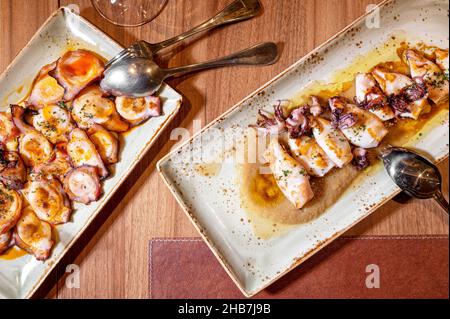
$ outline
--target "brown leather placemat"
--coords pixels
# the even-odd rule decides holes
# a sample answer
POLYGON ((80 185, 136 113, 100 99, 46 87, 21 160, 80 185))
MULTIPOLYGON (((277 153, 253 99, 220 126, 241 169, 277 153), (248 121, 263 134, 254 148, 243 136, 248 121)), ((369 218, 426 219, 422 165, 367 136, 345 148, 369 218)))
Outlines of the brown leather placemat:
MULTIPOLYGON (((254 298, 449 298, 449 236, 408 236, 406 237, 367 237, 339 238, 264 291, 254 298), (377 265, 380 271, 379 288, 367 288, 366 281, 373 268, 366 269, 367 265, 377 265)), ((201 239, 155 239, 150 242, 150 257, 149 276, 150 298, 178 298, 182 299, 213 298, 223 299, 234 298, 243 298, 243 296, 206 245, 201 239)), ((369 279, 369 285, 377 284, 369 279)))

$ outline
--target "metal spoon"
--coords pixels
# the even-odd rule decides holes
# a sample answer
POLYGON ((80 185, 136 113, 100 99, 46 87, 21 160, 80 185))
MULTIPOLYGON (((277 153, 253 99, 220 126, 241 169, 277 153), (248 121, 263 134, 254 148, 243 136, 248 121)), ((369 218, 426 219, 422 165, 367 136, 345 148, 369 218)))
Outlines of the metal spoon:
POLYGON ((133 57, 140 57, 152 59, 155 54, 161 50, 186 39, 198 33, 216 28, 217 27, 249 19, 254 17, 261 11, 261 5, 259 0, 236 0, 215 16, 194 28, 182 34, 159 43, 154 44, 143 41, 139 41, 122 51, 106 64, 106 69, 114 63, 120 60, 133 57))
POLYGON ((424 157, 412 151, 402 148, 392 147, 388 147, 381 151, 380 156, 388 173, 393 180, 406 194, 419 199, 426 199, 433 198, 442 208, 448 215, 449 209, 449 204, 442 194, 442 177, 437 167, 424 157))
POLYGON ((278 58, 278 49, 276 44, 271 42, 257 45, 248 49, 217 60, 182 67, 167 69, 162 68, 152 60, 140 57, 130 58, 115 63, 104 72, 104 77, 100 84, 102 89, 116 96, 143 97, 151 95, 158 91, 164 80, 168 78, 206 69, 238 65, 269 65, 274 63, 278 58))

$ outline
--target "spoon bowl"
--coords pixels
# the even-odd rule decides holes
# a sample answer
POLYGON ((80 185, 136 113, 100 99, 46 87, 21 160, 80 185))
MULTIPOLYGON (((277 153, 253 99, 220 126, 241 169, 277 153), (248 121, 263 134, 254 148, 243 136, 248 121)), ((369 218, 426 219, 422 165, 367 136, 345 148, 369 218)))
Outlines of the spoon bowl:
POLYGON ((442 177, 437 167, 430 161, 424 157, 410 150, 404 148, 388 147, 381 152, 380 156, 389 175, 393 180, 406 194, 419 199, 427 199, 431 198, 435 199, 444 210, 448 213, 449 205, 442 193, 442 177))
POLYGON ((152 95, 161 87, 166 75, 163 69, 161 68, 152 60, 140 57, 136 57, 118 62, 104 72, 104 78, 100 84, 101 88, 106 91, 115 96, 143 97, 152 95))
POLYGON ((162 68, 155 62, 151 59, 143 57, 131 57, 118 61, 105 70, 103 78, 100 85, 103 90, 116 96, 125 96, 137 98, 153 95, 161 86, 164 80, 170 77, 178 76, 193 72, 214 68, 239 65, 269 65, 276 62, 279 54, 277 45, 275 43, 267 42, 220 59, 176 68, 166 69, 162 68))

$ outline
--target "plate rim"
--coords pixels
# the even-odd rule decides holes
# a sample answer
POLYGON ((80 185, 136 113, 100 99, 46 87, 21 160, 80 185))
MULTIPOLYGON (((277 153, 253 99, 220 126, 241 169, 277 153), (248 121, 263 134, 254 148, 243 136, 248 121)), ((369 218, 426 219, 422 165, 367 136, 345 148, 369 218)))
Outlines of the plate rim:
MULTIPOLYGON (((157 170, 166 185, 203 240, 208 246, 224 269, 245 297, 250 298, 256 295, 277 281, 335 240, 351 228, 366 218, 402 191, 399 189, 386 197, 378 204, 372 207, 360 218, 356 220, 347 227, 337 232, 332 236, 325 240, 298 259, 288 268, 275 276, 269 281, 253 291, 248 291, 243 283, 240 282, 231 267, 226 260, 213 240, 209 239, 196 220, 189 212, 190 210, 182 199, 170 181, 163 167, 171 158, 175 154, 184 147, 190 144, 207 130, 227 117, 242 106, 245 102, 249 100, 307 60, 312 56, 334 41, 374 12, 396 1, 397 0, 383 0, 369 11, 359 17, 341 30, 288 67, 280 73, 244 98, 229 109, 217 117, 189 139, 160 159, 157 164, 157 170)), ((434 161, 439 164, 450 156, 448 152, 434 161)))
MULTIPOLYGON (((17 298, 30 299, 34 295, 51 273, 61 261, 85 231, 92 223, 92 222, 104 208, 118 189, 130 175, 137 165, 148 152, 169 124, 178 113, 183 103, 183 96, 169 85, 165 84, 178 95, 175 107, 171 114, 160 124, 155 133, 150 139, 146 141, 145 147, 134 158, 130 160, 131 164, 128 168, 112 188, 110 192, 106 194, 100 206, 94 211, 91 214, 84 224, 76 234, 64 248, 60 254, 41 274, 39 278, 25 294, 18 294, 17 298)), ((79 14, 75 12, 68 6, 61 6, 53 12, 37 30, 30 40, 27 43, 18 53, 5 69, 0 76, 0 81, 3 81, 10 70, 23 55, 26 49, 32 44, 34 40, 38 38, 44 28, 54 19, 60 14, 64 17, 67 15, 71 15, 85 24, 96 33, 103 37, 107 40, 112 42, 123 49, 122 45, 79 14)))

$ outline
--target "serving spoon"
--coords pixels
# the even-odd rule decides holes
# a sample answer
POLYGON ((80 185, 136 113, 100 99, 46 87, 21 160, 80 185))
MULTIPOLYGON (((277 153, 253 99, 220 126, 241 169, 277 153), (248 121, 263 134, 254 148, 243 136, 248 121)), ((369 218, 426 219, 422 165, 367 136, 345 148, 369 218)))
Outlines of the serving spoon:
POLYGON ((389 146, 380 151, 380 156, 388 173, 395 183, 408 195, 420 199, 426 199, 433 198, 448 215, 449 211, 449 204, 442 194, 442 177, 437 167, 424 157, 408 149, 389 146))
POLYGON ((202 70, 227 66, 244 65, 269 65, 275 63, 278 58, 278 48, 275 43, 267 42, 250 48, 223 58, 217 60, 180 67, 167 69, 160 67, 157 63, 150 59, 141 57, 128 58, 115 63, 105 70, 103 79, 101 80, 100 85, 103 90, 115 96, 124 96, 137 98, 153 95, 161 86, 164 80, 168 78, 202 70))
POLYGON ((179 35, 161 42, 153 44, 142 40, 137 42, 119 53, 104 65, 107 68, 113 64, 121 60, 136 57, 152 59, 157 52, 193 36, 198 33, 206 31, 225 25, 249 19, 254 17, 261 11, 261 5, 259 0, 236 0, 215 16, 194 28, 179 35))

